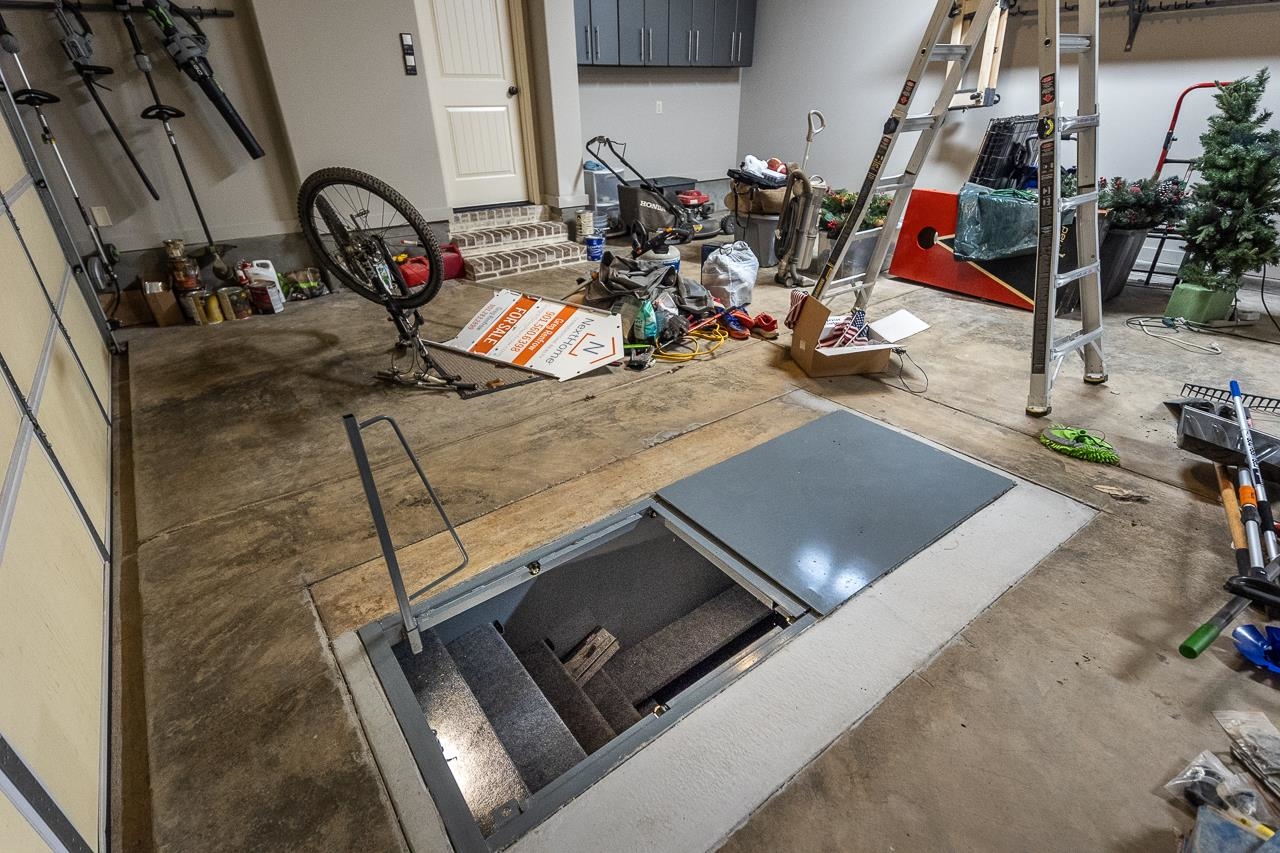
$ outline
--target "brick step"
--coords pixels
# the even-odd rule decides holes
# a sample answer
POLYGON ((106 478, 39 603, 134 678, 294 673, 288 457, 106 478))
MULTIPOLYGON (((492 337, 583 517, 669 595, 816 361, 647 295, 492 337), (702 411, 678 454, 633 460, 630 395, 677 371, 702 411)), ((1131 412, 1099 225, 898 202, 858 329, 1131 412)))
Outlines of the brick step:
POLYGON ((451 235, 455 236, 465 232, 510 225, 527 224, 543 221, 547 218, 547 207, 543 205, 519 205, 515 206, 494 208, 454 213, 449 224, 451 235))
POLYGON ((522 272, 562 266, 586 261, 585 249, 581 244, 566 242, 500 251, 465 258, 465 278, 474 281, 485 281, 522 272))
POLYGON ((457 244, 464 258, 519 248, 525 248, 564 242, 568 239, 568 228, 562 221, 543 221, 524 224, 507 225, 460 232, 453 235, 450 239, 457 244))

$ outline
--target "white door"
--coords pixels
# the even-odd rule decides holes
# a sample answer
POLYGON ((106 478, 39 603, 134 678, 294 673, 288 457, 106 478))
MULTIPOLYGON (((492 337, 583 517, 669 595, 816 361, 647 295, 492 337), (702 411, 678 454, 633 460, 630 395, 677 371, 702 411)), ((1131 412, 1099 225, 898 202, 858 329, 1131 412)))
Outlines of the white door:
POLYGON ((428 79, 436 133, 445 175, 449 204, 456 208, 525 201, 529 198, 521 128, 520 104, 525 95, 517 94, 512 32, 507 0, 416 0, 423 43, 418 60, 428 79))

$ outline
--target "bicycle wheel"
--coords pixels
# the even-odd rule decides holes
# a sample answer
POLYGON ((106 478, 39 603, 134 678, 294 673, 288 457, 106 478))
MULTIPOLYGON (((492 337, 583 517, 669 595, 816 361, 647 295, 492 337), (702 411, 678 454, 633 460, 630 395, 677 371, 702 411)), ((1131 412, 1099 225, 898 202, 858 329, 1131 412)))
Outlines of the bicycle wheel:
POLYGON ((305 180, 299 192, 298 207, 303 233, 323 268, 361 297, 405 311, 427 303, 438 293, 442 279, 443 261, 436 238, 418 211, 396 190, 372 175, 348 168, 326 168, 314 173, 305 180), (408 288, 390 258, 403 252, 425 256, 429 263, 429 279, 416 287, 408 288))

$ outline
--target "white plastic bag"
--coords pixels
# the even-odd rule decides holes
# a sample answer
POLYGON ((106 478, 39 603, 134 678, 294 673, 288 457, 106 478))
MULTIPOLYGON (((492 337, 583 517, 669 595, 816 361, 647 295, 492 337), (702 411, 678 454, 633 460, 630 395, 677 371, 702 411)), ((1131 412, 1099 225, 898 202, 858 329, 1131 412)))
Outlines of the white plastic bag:
POLYGON ((750 303, 760 264, 748 244, 743 240, 719 247, 707 257, 702 266, 702 284, 727 308, 746 306, 750 303))

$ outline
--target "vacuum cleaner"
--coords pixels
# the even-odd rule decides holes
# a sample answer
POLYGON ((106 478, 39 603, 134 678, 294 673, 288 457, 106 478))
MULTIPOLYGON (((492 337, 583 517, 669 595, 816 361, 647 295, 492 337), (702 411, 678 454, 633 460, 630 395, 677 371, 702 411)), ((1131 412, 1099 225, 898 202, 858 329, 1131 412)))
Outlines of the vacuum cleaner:
POLYGON ((818 224, 822 206, 828 187, 821 177, 807 174, 807 165, 814 137, 826 128, 825 118, 819 110, 809 110, 806 121, 806 144, 802 163, 788 165, 788 178, 776 233, 776 251, 779 261, 775 281, 787 287, 797 287, 803 284, 799 271, 809 267, 816 255, 819 235, 818 224))
POLYGON ((709 224, 714 214, 714 206, 707 195, 695 190, 680 193, 677 201, 673 201, 654 182, 647 178, 625 158, 626 143, 614 141, 604 136, 597 136, 585 143, 587 152, 619 180, 619 215, 632 243, 633 257, 647 252, 666 255, 668 247, 733 232, 732 216, 724 216, 717 225, 709 224), (636 182, 628 181, 603 154, 605 148, 623 167, 636 175, 636 182))

